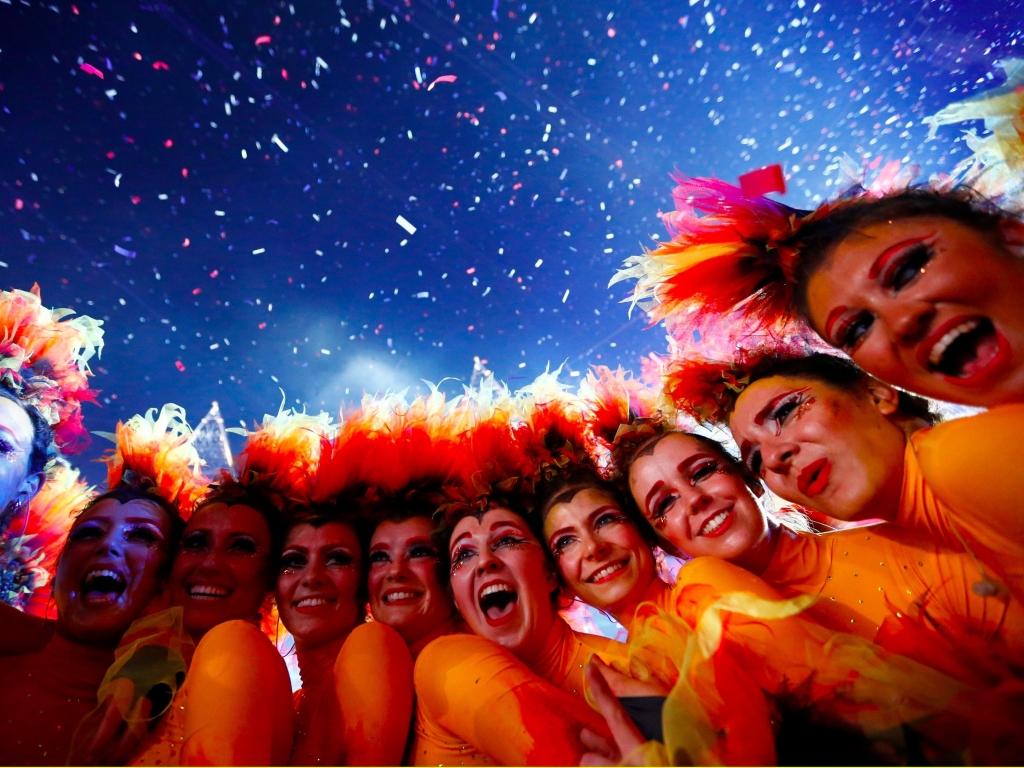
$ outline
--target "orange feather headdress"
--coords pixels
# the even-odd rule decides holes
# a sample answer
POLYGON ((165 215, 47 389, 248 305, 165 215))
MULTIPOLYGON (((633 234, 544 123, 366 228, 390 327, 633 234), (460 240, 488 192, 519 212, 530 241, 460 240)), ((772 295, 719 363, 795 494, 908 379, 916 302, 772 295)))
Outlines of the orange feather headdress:
POLYGON ((41 304, 39 288, 36 284, 31 291, 0 291, 0 382, 17 393, 22 401, 35 407, 53 429, 56 447, 65 454, 80 452, 89 443, 89 437, 82 424, 81 403, 94 402, 96 393, 89 388, 87 379, 91 374, 87 361, 102 351, 103 339, 102 322, 86 316, 70 317, 76 313, 70 309, 47 309, 41 304))
POLYGON ((191 441, 192 430, 187 423, 184 409, 174 404, 165 404, 159 412, 153 407, 144 415, 135 415, 126 422, 119 422, 114 435, 100 432, 95 433, 115 442, 116 448, 102 459, 108 466, 107 487, 111 491, 122 484, 141 486, 176 507, 182 517, 187 520, 210 481, 201 472, 202 461, 191 441))
POLYGON ((81 510, 95 494, 94 489, 83 481, 78 470, 59 464, 30 503, 28 511, 23 520, 13 520, 7 531, 0 538, 0 602, 6 603, 33 615, 45 616, 51 592, 50 583, 56 568, 57 557, 73 521, 73 515, 81 510), (23 525, 23 530, 15 533, 23 525))

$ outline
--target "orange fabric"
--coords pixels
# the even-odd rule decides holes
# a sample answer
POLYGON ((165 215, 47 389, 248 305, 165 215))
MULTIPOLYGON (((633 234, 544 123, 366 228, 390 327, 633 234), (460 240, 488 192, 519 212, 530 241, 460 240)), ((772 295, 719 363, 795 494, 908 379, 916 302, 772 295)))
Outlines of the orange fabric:
POLYGON ((903 496, 897 522, 906 527, 928 529, 948 546, 960 549, 964 544, 994 578, 1002 581, 1006 588, 1020 600, 1024 600, 1024 509, 1020 506, 1024 495, 1024 478, 1016 454, 1024 424, 1024 403, 996 407, 982 414, 947 422, 914 434, 908 447, 903 496))
POLYGON ((422 651, 415 665, 415 684, 418 704, 410 762, 415 765, 577 765, 585 749, 578 738, 583 727, 607 734, 603 719, 583 701, 583 675, 585 664, 593 653, 601 652, 602 657, 624 656, 624 647, 606 639, 574 632, 558 617, 539 662, 531 669, 498 644, 472 634, 454 634, 435 640, 422 651))
POLYGON ((423 638, 409 646, 409 650, 412 656, 414 663, 422 651, 432 642, 439 637, 457 633, 469 633, 470 631, 460 615, 455 615, 445 623, 423 638))
POLYGON ((286 666, 276 648, 258 628, 244 621, 235 620, 223 623, 210 630, 197 646, 185 683, 175 696, 168 714, 142 742, 129 765, 282 765, 287 762, 292 742, 292 693, 286 666))
POLYGON ((98 687, 114 658, 114 650, 78 645, 55 634, 40 652, 0 658, 0 690, 3 694, 0 709, 0 743, 2 747, 2 762, 7 765, 63 765, 68 758, 74 733, 80 721, 96 707, 98 687))
MULTIPOLYGON (((761 576, 788 597, 804 594, 819 597, 806 614, 833 631, 854 633, 976 686, 996 681, 977 676, 982 671, 977 664, 999 660, 1016 666, 1024 662, 1024 606, 1015 598, 979 595, 972 587, 979 579, 979 570, 967 553, 943 548, 928 534, 888 524, 816 535, 782 530, 770 565, 761 576)), ((993 668, 992 675, 998 679, 1006 674, 993 668)))
POLYGON ((291 765, 397 765, 401 762, 410 726, 413 704, 413 663, 407 646, 395 630, 376 621, 358 626, 348 636, 326 674, 315 675, 300 655, 300 666, 305 684, 297 699, 297 712, 295 740, 291 758, 291 765))

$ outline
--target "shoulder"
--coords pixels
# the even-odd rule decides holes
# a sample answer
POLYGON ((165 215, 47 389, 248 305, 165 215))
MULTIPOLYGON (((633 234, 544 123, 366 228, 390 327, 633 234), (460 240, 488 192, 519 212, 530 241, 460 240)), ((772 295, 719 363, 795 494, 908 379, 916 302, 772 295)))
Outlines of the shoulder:
POLYGON ((232 620, 218 625, 207 632, 196 648, 192 663, 192 670, 216 674, 237 672, 248 669, 264 669, 269 665, 273 667, 280 666, 287 674, 284 662, 274 645, 259 628, 244 620, 232 620))
POLYGON ((419 655, 416 664, 417 674, 421 669, 453 667, 470 659, 500 655, 507 652, 499 646, 491 641, 476 635, 467 633, 446 635, 438 638, 429 643, 419 655))
POLYGON ((702 585, 710 586, 719 591, 752 590, 765 583, 761 578, 742 568, 726 561, 715 557, 698 557, 687 562, 680 570, 673 592, 677 594, 684 589, 702 585))
POLYGON ((412 663, 410 651, 399 633, 391 627, 377 622, 367 622, 356 627, 346 639, 338 655, 335 666, 336 673, 340 667, 361 666, 364 673, 368 667, 380 667, 389 668, 406 665, 411 671, 412 663))

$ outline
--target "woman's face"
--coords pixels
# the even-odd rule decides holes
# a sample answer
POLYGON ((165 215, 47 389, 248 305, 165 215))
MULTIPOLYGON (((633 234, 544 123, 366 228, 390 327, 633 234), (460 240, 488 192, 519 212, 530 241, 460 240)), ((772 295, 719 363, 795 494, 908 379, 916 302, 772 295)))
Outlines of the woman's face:
POLYGON ((20 500, 24 503, 31 499, 39 489, 41 479, 38 474, 27 478, 34 434, 32 423, 27 413, 21 405, 6 397, 0 397, 0 517, 12 501, 20 500))
POLYGON ((162 575, 170 554, 172 525, 169 515, 156 504, 146 500, 134 500, 123 503, 115 499, 104 499, 85 511, 74 521, 58 560, 53 590, 58 610, 58 627, 63 636, 85 643, 116 644, 132 622, 140 616, 147 605, 162 589, 162 575))
POLYGON ((172 603, 184 607, 184 626, 197 639, 218 624, 235 619, 251 620, 256 617, 272 583, 270 556, 271 532, 265 519, 257 510, 242 504, 228 506, 222 503, 213 503, 198 509, 188 521, 173 564, 170 582, 172 603))
POLYGON ((717 452, 691 436, 673 432, 657 442, 652 452, 635 459, 630 469, 629 482, 631 493, 642 512, 658 533, 688 557, 711 556, 731 561, 740 560, 768 537, 767 520, 740 473, 717 452))
POLYGON ((830 344, 848 353, 860 367, 883 381, 937 399, 986 407, 1023 400, 1024 387, 1024 274, 1024 260, 1014 253, 1024 245, 1024 225, 1009 222, 998 232, 982 233, 961 223, 941 217, 915 217, 864 226, 841 242, 807 283, 807 299, 811 324, 830 344))
POLYGON ((558 585, 549 568, 543 548, 520 516, 506 509, 497 508, 488 511, 479 519, 470 515, 459 521, 453 530, 450 543, 451 563, 451 583, 456 605, 472 631, 501 645, 529 665, 537 660, 554 622, 555 612, 550 597, 558 585))
POLYGON ((902 429, 887 418, 895 412, 896 392, 881 385, 872 389, 888 393, 877 397, 867 390, 850 392, 807 379, 779 376, 759 380, 741 392, 730 420, 730 428, 748 468, 763 479, 766 485, 781 498, 844 521, 872 518, 895 519, 901 492, 906 438, 902 429))
POLYGON ((656 576, 656 569, 650 547, 634 524, 622 511, 618 503, 605 492, 596 488, 586 488, 576 493, 568 502, 553 504, 544 521, 544 537, 569 590, 584 603, 618 616, 640 602, 656 576))
POLYGON ((400 521, 383 521, 375 530, 370 543, 368 582, 370 605, 374 619, 392 627, 400 633, 407 644, 411 645, 430 634, 453 616, 454 608, 451 597, 438 577, 439 555, 431 536, 434 527, 430 518, 419 516, 400 521))
POLYGON ((303 523, 292 528, 286 539, 277 580, 276 597, 278 608, 283 624, 295 638, 297 646, 304 649, 317 647, 346 636, 359 622, 359 606, 356 598, 362 571, 360 545, 352 525, 341 522, 332 522, 316 527, 303 523))

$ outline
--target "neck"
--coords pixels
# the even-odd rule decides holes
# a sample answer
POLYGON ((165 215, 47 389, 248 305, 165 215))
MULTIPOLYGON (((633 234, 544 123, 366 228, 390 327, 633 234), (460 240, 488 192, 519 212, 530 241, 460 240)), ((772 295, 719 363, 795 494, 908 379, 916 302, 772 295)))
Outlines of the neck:
POLYGON ((107 645, 99 645, 76 640, 58 632, 50 640, 41 652, 48 659, 47 668, 52 675, 76 695, 95 698, 96 692, 108 669, 114 663, 114 648, 107 645))
POLYGON ((639 599, 631 600, 609 612, 628 632, 634 619, 640 604, 646 602, 657 602, 658 594, 670 588, 655 574, 649 580, 643 593, 639 599))
POLYGON ((779 525, 768 519, 765 533, 759 541, 739 556, 730 560, 736 565, 756 575, 762 574, 768 567, 772 559, 778 541, 779 525))
POLYGON ((557 615, 553 608, 548 614, 545 621, 537 628, 529 642, 524 644, 515 650, 511 649, 517 658, 531 668, 542 665, 549 656, 552 649, 557 647, 560 641, 561 626, 565 624, 557 615))
POLYGON ((330 675, 343 645, 348 636, 348 632, 345 635, 325 643, 310 647, 296 640, 295 647, 300 673, 304 687, 315 685, 331 679, 330 675))
POLYGON ((117 647, 121 639, 121 635, 114 637, 104 637, 92 639, 73 637, 59 622, 51 642, 58 639, 64 644, 82 649, 87 652, 99 655, 106 654, 112 654, 117 647))

